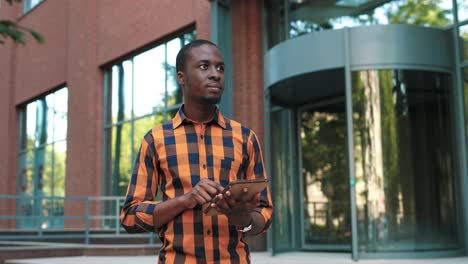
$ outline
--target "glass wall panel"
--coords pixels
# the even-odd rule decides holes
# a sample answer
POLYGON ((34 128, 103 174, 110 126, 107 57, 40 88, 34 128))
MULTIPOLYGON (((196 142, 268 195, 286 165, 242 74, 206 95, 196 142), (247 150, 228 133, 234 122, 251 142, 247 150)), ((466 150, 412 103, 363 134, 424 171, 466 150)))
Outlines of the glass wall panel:
POLYGON ((133 152, 134 156, 132 156, 132 161, 136 158, 136 154, 138 153, 140 145, 144 137, 149 130, 156 125, 159 124, 163 123, 164 117, 162 113, 160 113, 153 116, 148 116, 150 117, 143 118, 136 120, 134 124, 133 143, 133 152))
POLYGON ((292 216, 296 213, 300 213, 293 211, 295 207, 293 201, 294 192, 292 182, 293 168, 292 153, 292 141, 291 137, 294 135, 294 131, 289 128, 293 127, 292 120, 292 111, 284 108, 278 108, 271 112, 271 148, 272 152, 271 177, 274 180, 272 186, 274 195, 273 198, 275 207, 275 211, 273 223, 273 234, 275 243, 274 248, 275 252, 285 252, 294 249, 294 235, 295 231, 292 216))
POLYGON ((453 23, 452 6, 452 0, 402 0, 392 1, 370 0, 342 0, 338 1, 300 1, 290 1, 289 19, 290 27, 289 33, 290 37, 294 37, 314 31, 319 31, 331 29, 338 29, 346 27, 353 27, 366 25, 407 24, 432 27, 444 27, 453 23))
POLYGON ((112 146, 113 161, 112 166, 112 173, 114 181, 114 188, 120 193, 125 193, 131 173, 131 167, 133 163, 132 156, 132 150, 131 123, 124 123, 126 124, 116 125, 112 130, 112 139, 113 137, 112 146))
POLYGON ((265 16, 265 21, 264 26, 266 29, 266 41, 267 49, 271 48, 275 45, 287 39, 289 34, 288 33, 289 28, 287 18, 287 7, 288 5, 285 0, 268 0, 264 2, 265 16))
POLYGON ((133 76, 132 61, 126 61, 121 64, 112 67, 112 83, 115 88, 112 91, 112 122, 115 123, 132 118, 132 102, 133 76))
POLYGON ((182 103, 182 91, 179 86, 177 82, 176 74, 176 57, 178 52, 184 44, 184 39, 175 39, 168 42, 167 47, 167 63, 165 64, 165 68, 167 76, 167 106, 173 106, 182 103))
POLYGON ((68 97, 67 88, 62 88, 23 106, 20 112, 20 143, 18 157, 18 194, 22 197, 17 212, 18 216, 26 216, 30 217, 18 221, 18 228, 39 228, 46 229, 63 227, 63 222, 49 220, 56 210, 63 212, 63 205, 53 205, 54 196, 65 196, 65 173, 68 97), (40 216, 45 217, 40 221, 31 217, 40 216))
POLYGON ((464 25, 459 28, 459 32, 461 40, 460 45, 461 61, 464 62, 468 62, 468 25, 464 25))
POLYGON ((351 241, 351 224, 348 164, 347 159, 345 104, 343 100, 336 102, 325 103, 302 112, 300 116, 300 133, 302 160, 302 166, 304 211, 303 226, 305 236, 303 242, 305 247, 312 245, 323 245, 342 246, 342 249, 349 249, 351 241))
MULTIPOLYGON (((467 136, 466 138, 468 139, 468 68, 463 68, 462 71, 462 81, 464 96, 464 101, 465 119, 465 130, 467 134, 467 136)), ((468 140, 467 141, 467 151, 468 149, 468 140)))
POLYGON ((453 24, 452 4, 452 0, 348 0, 328 1, 306 0, 271 0, 265 2, 267 38, 268 49, 284 40, 317 31, 340 29, 346 27, 353 27, 371 25, 404 24, 442 28, 453 24))
POLYGON ((163 111, 165 106, 166 76, 165 66, 166 56, 165 45, 161 45, 139 55, 134 58, 135 68, 134 74, 135 78, 134 95, 135 95, 134 102, 134 111, 135 117, 141 116, 156 111, 163 111))
POLYGON ((412 251, 454 249, 458 248, 456 216, 454 194, 454 136, 451 108, 451 78, 450 74, 422 71, 400 70, 371 70, 352 72, 353 98, 353 120, 356 187, 356 196, 360 252, 412 251))
POLYGON ((62 89, 54 93, 54 122, 55 126, 54 133, 54 142, 66 140, 67 132, 67 128, 68 98, 68 89, 62 89))
POLYGON ((468 19, 468 2, 465 0, 457 0, 458 8, 458 21, 461 22, 468 19))

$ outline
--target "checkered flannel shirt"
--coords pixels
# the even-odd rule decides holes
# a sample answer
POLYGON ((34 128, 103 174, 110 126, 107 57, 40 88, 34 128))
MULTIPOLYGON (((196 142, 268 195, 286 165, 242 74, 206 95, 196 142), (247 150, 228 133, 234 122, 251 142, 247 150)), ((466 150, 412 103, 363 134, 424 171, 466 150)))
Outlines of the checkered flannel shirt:
MULTIPOLYGON (((186 210, 158 230, 153 227, 153 212, 160 202, 155 201, 155 196, 160 189, 163 202, 189 192, 201 179, 210 179, 226 187, 230 181, 238 179, 266 178, 260 145, 254 132, 238 123, 223 116, 218 109, 214 112, 213 119, 205 124, 194 123, 185 116, 182 106, 173 119, 153 128, 145 136, 135 162, 121 216, 122 225, 129 233, 148 232, 157 232, 163 244, 159 254, 159 263, 250 263, 250 254, 248 246, 243 239, 243 234, 233 225, 229 223, 226 215, 214 216, 205 216, 200 205, 191 210, 186 210)), ((268 187, 260 194, 260 206, 255 210, 263 216, 266 224, 263 233, 270 227, 273 207, 268 187)))

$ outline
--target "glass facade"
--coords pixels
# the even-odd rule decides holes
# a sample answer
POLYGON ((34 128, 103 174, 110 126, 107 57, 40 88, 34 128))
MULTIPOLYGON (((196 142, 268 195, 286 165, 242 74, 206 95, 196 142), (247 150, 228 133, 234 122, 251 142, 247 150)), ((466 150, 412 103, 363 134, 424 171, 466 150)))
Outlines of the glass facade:
MULTIPOLYGON (((328 1, 300 0, 272 0, 266 2, 265 7, 267 11, 266 21, 267 27, 267 42, 269 48, 287 39, 296 37, 313 32, 320 31, 370 25, 407 24, 429 27, 443 28, 453 24, 452 5, 452 0, 398 0, 394 1, 386 0, 350 0, 328 1)), ((459 4, 462 6, 460 13, 464 18, 466 12, 464 12, 463 4, 459 4)))
POLYGON ((297 208, 292 205, 296 204, 294 192, 291 186, 295 186, 297 180, 293 177, 288 177, 288 175, 294 175, 294 166, 293 155, 294 151, 292 138, 293 131, 282 129, 286 127, 291 128, 293 125, 292 111, 281 107, 277 107, 271 112, 272 124, 272 130, 278 132, 272 134, 272 141, 278 144, 271 144, 272 154, 272 161, 271 178, 274 184, 272 184, 275 201, 275 212, 273 215, 273 221, 278 227, 277 232, 272 233, 277 244, 275 247, 279 252, 291 251, 295 246, 296 242, 292 235, 294 232, 294 223, 298 218, 291 217, 298 213, 297 208))
POLYGON ((461 221, 462 211, 467 209, 462 193, 467 187, 466 175, 460 173, 460 164, 467 164, 459 159, 460 147, 457 130, 457 113, 464 110, 466 135, 468 139, 468 36, 467 1, 437 0, 351 0, 329 1, 295 0, 264 0, 265 15, 266 71, 270 118, 271 160, 271 174, 277 214, 272 235, 274 252, 301 250, 337 250, 352 251, 354 259, 369 254, 409 253, 405 256, 432 254, 427 252, 462 252, 467 235, 461 221), (354 32, 403 32, 407 29, 424 32, 436 32, 443 42, 450 44, 442 49, 451 51, 434 54, 434 60, 421 60, 418 54, 413 56, 403 41, 421 42, 423 34, 399 40, 398 47, 405 59, 390 55, 380 56, 378 52, 387 52, 386 43, 360 43, 354 32), (292 51, 313 54, 306 57, 315 63, 296 61, 280 62, 290 66, 284 69, 273 63, 290 58, 292 51), (346 45, 331 45, 336 49, 329 48, 317 39, 344 40, 346 45), (450 34, 458 29, 459 62, 453 62, 456 34, 450 34), (464 94, 464 109, 458 109, 458 103, 461 88, 464 94), (458 70, 461 74, 461 86, 455 82, 458 70), (327 64, 329 58, 333 58, 333 69, 327 64), (364 27, 360 29, 338 30, 354 27, 364 27), (357 55, 364 57, 362 64, 357 55), (314 35, 299 37, 309 33, 314 35))
POLYGON ((25 14, 29 12, 32 9, 43 1, 44 0, 24 0, 23 3, 23 14, 25 14))
POLYGON ((460 43, 460 52, 461 62, 468 62, 468 25, 464 25, 464 26, 459 27, 460 43))
POLYGON ((451 95, 452 86, 450 74, 420 71, 402 70, 369 70, 353 72, 353 119, 356 190, 356 198, 359 229, 360 250, 366 252, 409 251, 455 249, 459 246, 457 235, 457 220, 454 189, 454 130, 451 95))
POLYGON ((182 92, 176 81, 175 60, 177 53, 183 45, 195 39, 195 31, 183 33, 172 39, 158 45, 151 49, 109 67, 106 73, 105 120, 104 132, 105 140, 105 180, 105 195, 112 195, 121 196, 125 195, 133 163, 144 135, 154 126, 162 123, 166 120, 172 118, 182 103, 182 92))
POLYGON ((67 150, 66 140, 67 134, 68 91, 67 87, 35 100, 20 108, 20 129, 18 163, 18 194, 21 198, 17 210, 18 216, 44 216, 39 224, 37 219, 25 218, 18 220, 17 227, 26 229, 39 226, 43 229, 59 228, 63 227, 63 221, 52 217, 57 216, 63 216, 64 200, 57 200, 53 197, 65 197, 65 191, 66 154, 67 150))

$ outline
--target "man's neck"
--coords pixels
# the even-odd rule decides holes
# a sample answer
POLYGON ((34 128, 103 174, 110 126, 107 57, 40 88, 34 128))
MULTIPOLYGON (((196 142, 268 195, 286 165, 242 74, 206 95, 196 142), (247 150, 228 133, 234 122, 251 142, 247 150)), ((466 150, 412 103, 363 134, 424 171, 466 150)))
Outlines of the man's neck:
POLYGON ((216 107, 216 105, 196 105, 184 104, 184 114, 190 119, 197 122, 198 123, 204 123, 211 120, 216 107))

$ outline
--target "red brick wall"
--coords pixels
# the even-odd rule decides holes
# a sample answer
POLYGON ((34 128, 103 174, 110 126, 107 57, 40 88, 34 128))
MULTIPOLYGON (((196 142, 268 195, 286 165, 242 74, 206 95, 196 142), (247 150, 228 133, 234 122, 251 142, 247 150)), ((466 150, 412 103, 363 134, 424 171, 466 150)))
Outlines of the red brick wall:
POLYGON ((233 65, 234 116, 236 120, 253 129, 257 134, 263 147, 264 124, 263 119, 263 61, 261 17, 262 11, 262 1, 256 0, 238 0, 232 2, 232 13, 233 65))
MULTIPOLYGON (((189 25, 196 25, 198 38, 209 38, 210 20, 210 2, 206 0, 189 1, 183 0, 141 0, 137 1, 91 0, 46 0, 20 19, 21 24, 32 28, 44 35, 47 43, 40 45, 28 37, 26 46, 13 47, 9 44, 0 46, 0 116, 2 123, 0 127, 0 194, 16 194, 18 115, 15 107, 65 84, 69 92, 69 107, 68 118, 66 192, 66 196, 101 196, 102 150, 103 74, 99 66, 137 51, 150 44, 155 43, 189 25)), ((12 9, 2 0, 0 17, 14 19, 21 15, 21 5, 16 4, 12 9)), ((66 213, 79 214, 84 212, 84 203, 66 207, 66 213)), ((3 206, 0 200, 0 208, 6 208, 13 215, 14 205, 10 204, 3 206)))
MULTIPOLYGON (((232 23, 233 71, 234 119, 255 131, 263 148, 264 145, 263 96, 263 69, 262 28, 261 20, 262 12, 262 5, 263 1, 257 0, 237 0, 232 2, 232 23)), ((258 237, 249 237, 248 240, 252 250, 259 251, 266 250, 266 235, 258 237)))
MULTIPOLYGON (((16 181, 16 153, 11 153, 11 150, 16 148, 17 144, 17 114, 14 103, 14 91, 12 88, 14 81, 12 77, 14 71, 12 64, 15 58, 15 54, 11 51, 15 49, 10 40, 5 45, 0 45, 0 176, 1 183, 0 186, 0 195, 15 195, 17 186, 16 181)), ((15 15, 20 9, 15 6, 11 7, 3 1, 0 11, 0 18, 13 20, 17 18, 15 15)), ((12 215, 15 211, 15 203, 11 200, 0 200, 0 215, 12 215)), ((11 222, 2 221, 0 224, 5 228, 13 228, 15 223, 11 222)))

